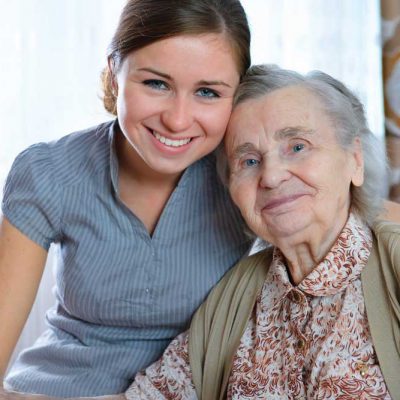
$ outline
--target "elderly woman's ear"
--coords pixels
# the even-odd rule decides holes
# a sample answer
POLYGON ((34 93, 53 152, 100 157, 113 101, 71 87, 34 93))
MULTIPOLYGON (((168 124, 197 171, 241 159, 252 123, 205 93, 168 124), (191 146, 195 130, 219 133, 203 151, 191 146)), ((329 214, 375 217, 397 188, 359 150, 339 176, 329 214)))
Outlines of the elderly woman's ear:
POLYGON ((362 146, 361 141, 359 137, 356 137, 354 141, 353 148, 351 151, 354 158, 354 169, 352 177, 352 184, 355 186, 360 186, 363 184, 364 180, 364 162, 362 150, 362 146))

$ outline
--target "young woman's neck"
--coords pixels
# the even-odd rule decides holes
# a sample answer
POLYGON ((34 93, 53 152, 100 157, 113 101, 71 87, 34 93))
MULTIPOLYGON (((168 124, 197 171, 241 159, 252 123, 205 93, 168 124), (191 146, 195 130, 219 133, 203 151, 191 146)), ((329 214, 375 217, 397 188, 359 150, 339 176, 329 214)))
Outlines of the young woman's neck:
POLYGON ((164 209, 182 174, 170 175, 162 174, 149 168, 148 166, 122 135, 117 135, 116 144, 116 150, 118 159, 119 167, 118 175, 119 195, 120 200, 141 220, 149 234, 153 235, 155 229, 164 209))

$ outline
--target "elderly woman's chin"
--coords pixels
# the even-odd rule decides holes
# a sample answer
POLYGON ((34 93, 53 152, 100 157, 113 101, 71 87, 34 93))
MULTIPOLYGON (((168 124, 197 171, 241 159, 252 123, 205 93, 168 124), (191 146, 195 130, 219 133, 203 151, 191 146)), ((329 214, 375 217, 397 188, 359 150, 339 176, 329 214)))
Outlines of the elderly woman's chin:
POLYGON ((326 201, 310 194, 307 194, 275 206, 262 208, 256 213, 260 218, 253 218, 243 215, 253 232, 264 240, 278 247, 297 244, 309 241, 315 242, 318 238, 325 241, 328 240, 333 241, 340 232, 347 221, 350 205, 350 197, 342 201, 338 201, 330 208, 327 203, 332 202, 332 198, 326 201))

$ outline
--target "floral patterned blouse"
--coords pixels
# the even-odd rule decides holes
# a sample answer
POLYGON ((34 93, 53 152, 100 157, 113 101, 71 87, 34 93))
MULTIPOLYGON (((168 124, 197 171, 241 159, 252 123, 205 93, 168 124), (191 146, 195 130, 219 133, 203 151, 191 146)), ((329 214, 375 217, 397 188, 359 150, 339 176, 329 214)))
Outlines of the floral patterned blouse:
MULTIPOLYGON (((361 399, 390 399, 373 345, 367 318, 361 282, 361 273, 369 257, 372 240, 370 230, 351 213, 347 223, 330 252, 299 285, 293 286, 290 280, 283 255, 278 249, 274 250, 273 259, 265 282, 235 356, 227 391, 228 399, 361 399)), ((188 357, 188 334, 184 333, 176 338, 167 349, 161 359, 137 375, 134 382, 125 394, 128 399, 196 399, 188 357)))

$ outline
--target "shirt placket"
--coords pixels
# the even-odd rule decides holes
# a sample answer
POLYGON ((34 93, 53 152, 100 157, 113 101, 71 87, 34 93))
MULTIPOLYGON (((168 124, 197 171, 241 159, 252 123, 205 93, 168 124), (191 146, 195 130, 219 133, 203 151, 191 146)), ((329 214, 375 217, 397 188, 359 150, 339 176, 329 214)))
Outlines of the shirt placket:
POLYGON ((294 288, 288 293, 287 297, 289 318, 289 323, 291 334, 291 344, 292 350, 290 353, 293 359, 289 361, 292 368, 289 373, 289 390, 294 399, 306 399, 306 392, 305 388, 306 374, 305 358, 311 344, 311 336, 306 330, 307 322, 309 321, 311 310, 307 297, 303 292, 295 288, 294 288))

